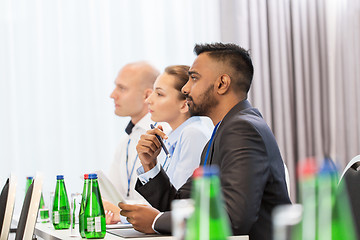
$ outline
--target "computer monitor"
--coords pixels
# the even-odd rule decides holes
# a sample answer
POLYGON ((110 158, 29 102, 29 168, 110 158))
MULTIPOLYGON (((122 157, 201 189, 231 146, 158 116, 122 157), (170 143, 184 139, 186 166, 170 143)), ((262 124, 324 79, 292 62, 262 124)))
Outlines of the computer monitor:
POLYGON ((41 193, 43 181, 43 177, 42 174, 37 174, 33 182, 28 189, 24 200, 19 220, 16 233, 15 240, 31 240, 33 235, 34 230, 38 212, 39 208, 41 193))

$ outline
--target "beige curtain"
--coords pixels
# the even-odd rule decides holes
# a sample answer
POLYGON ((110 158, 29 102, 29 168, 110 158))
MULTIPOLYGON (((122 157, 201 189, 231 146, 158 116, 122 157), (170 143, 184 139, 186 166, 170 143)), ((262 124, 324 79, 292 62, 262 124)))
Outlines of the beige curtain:
POLYGON ((277 138, 283 158, 289 170, 291 185, 291 198, 296 202, 296 166, 298 162, 309 156, 315 156, 320 166, 324 157, 329 156, 338 164, 340 173, 351 158, 360 153, 360 49, 360 1, 356 0, 230 0, 221 2, 221 10, 222 42, 235 42, 246 48, 250 49, 255 69, 254 80, 249 99, 255 107, 259 108, 277 138))

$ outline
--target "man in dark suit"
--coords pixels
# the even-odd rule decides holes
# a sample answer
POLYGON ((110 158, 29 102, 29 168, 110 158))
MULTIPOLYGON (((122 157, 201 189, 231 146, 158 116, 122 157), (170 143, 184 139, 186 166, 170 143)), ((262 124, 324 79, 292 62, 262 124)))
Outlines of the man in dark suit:
MULTIPOLYGON (((253 75, 253 67, 249 54, 242 48, 234 44, 213 43, 215 44, 196 45, 194 49, 197 57, 189 71, 189 80, 183 87, 182 91, 186 96, 190 111, 195 115, 202 115, 210 117, 215 125, 214 136, 204 148, 201 159, 201 165, 218 165, 220 172, 221 188, 234 235, 248 234, 251 239, 272 239, 272 231, 271 212, 275 206, 290 203, 285 180, 284 165, 275 139, 271 131, 257 109, 253 108, 246 99, 251 83, 253 75)), ((178 198, 189 198, 192 182, 190 178, 186 184, 177 191, 171 184, 164 170, 157 164, 156 157, 162 148, 156 138, 155 133, 166 139, 166 135, 158 128, 149 131, 141 137, 137 147, 138 152, 146 177, 140 176, 135 189, 144 196, 153 207, 146 206, 119 204, 122 209, 121 214, 127 217, 137 230, 145 232, 152 232, 169 233, 171 229, 170 205, 172 200, 178 198)))

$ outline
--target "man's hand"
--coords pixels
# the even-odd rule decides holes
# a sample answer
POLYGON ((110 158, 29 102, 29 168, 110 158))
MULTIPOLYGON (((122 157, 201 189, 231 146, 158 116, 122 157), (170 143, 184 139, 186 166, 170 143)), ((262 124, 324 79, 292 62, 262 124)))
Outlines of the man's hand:
POLYGON ((156 209, 152 207, 147 205, 137 204, 131 205, 133 204, 125 204, 120 202, 118 205, 122 210, 120 212, 121 215, 126 217, 128 222, 130 222, 133 226, 135 230, 145 233, 155 233, 153 229, 152 228, 152 224, 155 218, 160 212, 156 209))
POLYGON ((146 172, 152 169, 157 163, 157 157, 159 154, 161 150, 161 145, 155 134, 159 135, 162 138, 167 139, 167 137, 163 130, 162 126, 158 126, 158 127, 147 131, 145 134, 141 135, 140 139, 138 142, 136 149, 138 153, 138 156, 140 160, 145 172, 146 172))

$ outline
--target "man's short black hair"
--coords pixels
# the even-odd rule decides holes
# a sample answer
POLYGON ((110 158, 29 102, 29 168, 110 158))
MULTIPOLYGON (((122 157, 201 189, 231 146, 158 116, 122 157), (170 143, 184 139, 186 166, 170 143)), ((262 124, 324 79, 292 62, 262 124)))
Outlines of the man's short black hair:
POLYGON ((206 53, 212 58, 218 61, 229 64, 230 67, 234 70, 232 73, 228 73, 234 81, 237 88, 242 91, 248 92, 250 88, 253 76, 254 71, 251 58, 248 51, 237 45, 232 43, 212 43, 210 44, 196 44, 194 48, 194 52, 197 56, 202 53, 206 53))

